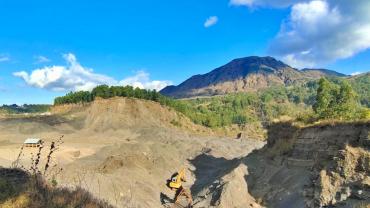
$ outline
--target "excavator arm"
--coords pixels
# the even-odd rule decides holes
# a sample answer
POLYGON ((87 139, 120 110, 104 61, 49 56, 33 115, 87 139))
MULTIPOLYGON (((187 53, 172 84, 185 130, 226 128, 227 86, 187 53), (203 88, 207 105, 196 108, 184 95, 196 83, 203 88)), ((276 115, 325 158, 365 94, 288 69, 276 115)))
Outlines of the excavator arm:
POLYGON ((171 182, 169 183, 169 187, 172 188, 177 189, 181 187, 182 186, 182 182, 186 182, 185 175, 185 168, 182 168, 175 176, 171 178, 171 182))

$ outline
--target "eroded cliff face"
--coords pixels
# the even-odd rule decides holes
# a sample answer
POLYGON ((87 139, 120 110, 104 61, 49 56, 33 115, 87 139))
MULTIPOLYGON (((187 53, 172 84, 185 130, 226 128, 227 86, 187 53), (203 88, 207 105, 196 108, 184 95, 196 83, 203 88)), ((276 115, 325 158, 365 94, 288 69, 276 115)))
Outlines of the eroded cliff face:
POLYGON ((348 207, 355 207, 370 204, 370 188, 369 184, 370 162, 370 140, 369 136, 370 122, 360 123, 330 124, 302 127, 297 127, 287 123, 274 124, 269 127, 268 137, 268 143, 265 148, 247 157, 244 162, 248 165, 250 174, 247 179, 251 194, 256 198, 262 198, 267 207, 323 207, 327 206, 348 207))
POLYGON ((355 148, 347 146, 339 155, 331 169, 324 169, 319 172, 317 183, 314 184, 314 199, 318 205, 322 206, 333 205, 348 200, 356 199, 365 201, 370 198, 369 185, 370 179, 369 174, 370 156, 369 152, 361 148, 355 148))

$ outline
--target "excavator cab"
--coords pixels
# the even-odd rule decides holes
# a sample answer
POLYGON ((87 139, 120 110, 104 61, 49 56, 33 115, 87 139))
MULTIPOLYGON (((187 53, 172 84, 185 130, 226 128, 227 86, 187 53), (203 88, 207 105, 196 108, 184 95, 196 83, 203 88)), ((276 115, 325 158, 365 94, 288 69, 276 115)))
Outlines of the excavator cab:
POLYGON ((182 186, 182 182, 186 182, 185 175, 185 168, 182 168, 180 171, 171 176, 171 178, 168 182, 168 184, 167 184, 169 188, 174 189, 178 189, 182 186))

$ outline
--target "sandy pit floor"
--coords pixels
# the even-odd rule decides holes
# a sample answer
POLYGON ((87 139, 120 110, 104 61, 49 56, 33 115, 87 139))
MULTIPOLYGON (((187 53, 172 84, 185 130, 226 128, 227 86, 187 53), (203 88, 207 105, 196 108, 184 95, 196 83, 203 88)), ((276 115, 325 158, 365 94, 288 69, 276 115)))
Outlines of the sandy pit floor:
MULTIPOLYGON (((245 156, 254 149, 261 147, 264 143, 253 140, 236 140, 228 138, 198 137, 174 130, 157 128, 150 131, 146 129, 138 130, 131 134, 119 132, 111 137, 104 134, 84 135, 77 133, 64 135, 63 143, 53 155, 51 164, 56 166, 49 171, 48 177, 56 177, 59 185, 71 187, 80 186, 88 190, 98 197, 106 200, 118 207, 164 207, 160 201, 164 202, 163 196, 172 198, 174 193, 166 187, 166 180, 175 172, 184 166, 187 170, 188 181, 184 185, 190 189, 195 181, 210 176, 228 166, 235 167, 236 164, 220 163, 216 160, 211 160, 207 157, 220 158, 226 161, 245 156), (209 169, 205 171, 203 163, 207 163, 209 169), (207 155, 204 159, 198 155, 207 155), (203 172, 200 176, 199 171, 203 172)), ((28 135, 22 134, 8 134, 9 138, 13 138, 10 143, 8 139, 1 138, 0 143, 0 166, 9 167, 17 159, 22 143, 28 135)), ((44 147, 41 152, 41 161, 38 169, 44 170, 46 157, 49 152, 49 147, 53 137, 57 139, 57 132, 50 132, 39 137, 45 139, 44 147)), ((24 148, 18 164, 27 169, 31 166, 32 160, 38 152, 38 148, 24 148)), ((204 187, 198 185, 192 190, 207 188, 205 183, 204 187)), ((208 179, 207 183, 213 183, 208 179)), ((216 180, 216 178, 209 179, 216 180)))
MULTIPOLYGON (((245 184, 244 176, 247 172, 244 167, 238 168, 238 172, 232 171, 240 165, 240 158, 244 157, 256 148, 260 148, 265 144, 259 140, 222 138, 214 136, 206 136, 194 133, 199 128, 185 120, 182 125, 193 131, 188 131, 171 125, 170 121, 176 119, 185 119, 177 116, 174 112, 151 103, 136 101, 140 103, 127 103, 134 101, 121 100, 112 102, 109 108, 102 105, 98 105, 61 116, 52 116, 37 118, 7 119, 0 119, 0 166, 9 167, 17 159, 22 144, 26 138, 34 137, 43 139, 45 143, 42 150, 38 169, 43 172, 52 141, 56 141, 60 136, 64 135, 63 142, 53 154, 46 176, 48 180, 54 179, 59 185, 72 188, 80 186, 88 190, 95 196, 109 202, 118 207, 166 207, 175 194, 166 186, 166 182, 172 174, 182 168, 186 169, 187 182, 183 185, 193 192, 194 199, 198 201, 196 207, 211 207, 209 199, 203 200, 204 193, 212 191, 213 184, 224 183, 234 178, 245 184)), ((17 166, 29 169, 38 152, 38 148, 24 148, 17 166)), ((242 188, 234 185, 224 190, 216 190, 225 192, 242 188)), ((220 207, 228 207, 226 199, 226 205, 220 207)))

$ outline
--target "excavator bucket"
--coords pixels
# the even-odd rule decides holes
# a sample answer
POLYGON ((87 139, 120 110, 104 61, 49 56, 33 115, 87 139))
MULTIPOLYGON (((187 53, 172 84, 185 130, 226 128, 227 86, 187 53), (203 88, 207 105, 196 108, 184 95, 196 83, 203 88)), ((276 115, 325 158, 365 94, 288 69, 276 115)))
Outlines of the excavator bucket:
POLYGON ((174 202, 175 207, 178 206, 188 208, 192 207, 193 202, 191 193, 189 189, 181 188, 181 189, 177 195, 175 199, 175 204, 174 202))

